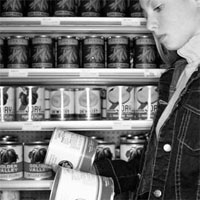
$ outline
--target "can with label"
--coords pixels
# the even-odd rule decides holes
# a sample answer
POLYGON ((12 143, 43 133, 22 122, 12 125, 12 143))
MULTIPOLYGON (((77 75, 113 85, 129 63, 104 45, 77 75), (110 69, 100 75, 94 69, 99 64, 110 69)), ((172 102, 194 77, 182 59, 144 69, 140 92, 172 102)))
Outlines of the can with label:
POLYGON ((114 183, 112 179, 112 178, 105 177, 79 171, 61 167, 60 166, 56 174, 54 182, 52 188, 49 200, 64 200, 68 199, 72 200, 114 200, 114 183), (74 192, 78 190, 78 192, 74 192))
POLYGON ((105 41, 103 37, 97 36, 87 36, 83 41, 83 49, 82 53, 83 57, 83 67, 86 68, 104 68, 105 66, 105 41))
POLYGON ((1 5, 0 3, 1 9, 0 7, 1 12, 1 16, 4 17, 22 17, 23 15, 23 0, 14 0, 16 1, 10 0, 1 0, 1 5))
POLYGON ((83 17, 100 17, 100 13, 101 9, 100 0, 79 0, 78 11, 79 9, 79 15, 83 17))
POLYGON ((74 96, 74 89, 60 88, 58 89, 52 89, 50 92, 50 119, 53 120, 70 120, 74 119, 74 115, 75 111, 74 112, 75 107, 74 96))
POLYGON ((75 16, 75 0, 55 0, 54 12, 54 16, 65 17, 70 17, 75 16))
POLYGON ((79 68, 79 41, 77 38, 70 36, 63 36, 58 38, 57 51, 57 67, 60 68, 79 68))
POLYGON ((71 168, 77 170, 88 172, 91 170, 95 156, 96 152, 97 142, 91 138, 62 129, 58 128, 56 128, 53 133, 50 141, 45 160, 45 163, 49 165, 59 165, 71 168))
POLYGON ((21 35, 17 36, 12 36, 7 39, 7 52, 8 56, 7 61, 7 68, 28 68, 29 66, 29 39, 23 36, 19 36, 21 35))
POLYGON ((144 14, 143 10, 140 5, 139 0, 129 0, 128 12, 130 17, 139 18, 144 18, 144 14))
POLYGON ((130 55, 129 38, 125 36, 112 36, 108 38, 107 47, 107 64, 108 68, 130 68, 130 55))
POLYGON ((134 38, 133 44, 134 42, 134 67, 137 68, 157 68, 157 57, 158 57, 155 41, 152 35, 143 35, 141 36, 136 36, 138 37, 134 38))
POLYGON ((29 179, 41 180, 42 179, 48 179, 52 177, 53 173, 52 168, 44 163, 44 161, 46 154, 48 146, 48 143, 44 141, 35 141, 33 142, 24 144, 24 178, 29 179))
POLYGON ((126 0, 106 0, 106 16, 109 17, 125 17, 126 15, 127 4, 126 0))
POLYGON ((50 15, 50 0, 26 0, 25 3, 26 1, 26 5, 27 15, 29 17, 46 17, 50 15))
POLYGON ((22 144, 18 142, 14 141, 5 140, 1 140, 0 143, 0 180, 10 180, 19 179, 23 177, 23 151, 22 144))
POLYGON ((77 119, 94 120, 101 119, 101 99, 100 95, 101 91, 101 88, 93 88, 88 87, 84 88, 76 88, 75 91, 75 118, 77 119))
POLYGON ((152 86, 148 85, 150 86, 146 86, 136 87, 135 90, 135 119, 140 120, 149 120, 153 119, 155 115, 157 110, 158 90, 157 86, 152 86))
POLYGON ((134 87, 132 86, 115 86, 111 87, 108 87, 107 90, 107 119, 112 120, 129 120, 133 119, 134 115, 134 87))
POLYGON ((8 190, 9 191, 4 190, 2 191, 0 191, 0 199, 3 200, 20 200, 20 191, 16 191, 8 190))
POLYGON ((5 58, 5 41, 4 43, 5 40, 4 39, 0 37, 0 69, 3 68, 5 68, 6 65, 5 60, 6 56, 5 58))
POLYGON ((15 119, 15 89, 14 87, 4 86, 0 86, 0 121, 14 121, 15 119))
POLYGON ((32 68, 53 68, 54 59, 53 58, 53 40, 51 37, 44 35, 40 35, 42 36, 36 36, 33 38, 32 39, 32 51, 31 56, 32 64, 32 68))
POLYGON ((22 87, 17 87, 16 90, 16 119, 19 121, 39 121, 44 119, 44 89, 43 87, 31 86, 26 86, 22 87))

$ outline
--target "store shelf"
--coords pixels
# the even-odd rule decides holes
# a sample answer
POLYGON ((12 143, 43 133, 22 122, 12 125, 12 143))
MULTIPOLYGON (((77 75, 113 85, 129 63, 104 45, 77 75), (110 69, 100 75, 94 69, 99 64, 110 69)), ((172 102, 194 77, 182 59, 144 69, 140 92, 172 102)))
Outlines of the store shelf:
POLYGON ((87 33, 104 33, 102 34, 111 33, 145 33, 150 32, 146 28, 146 22, 145 18, 121 18, 99 17, 92 18, 84 17, 13 17, 15 18, 9 17, 0 17, 0 33, 6 33, 10 32, 17 33, 57 33, 82 33, 80 34, 87 33))
POLYGON ((52 184, 53 184, 53 180, 10 180, 8 181, 0 180, 0 191, 3 190, 17 190, 21 191, 28 190, 28 191, 33 190, 51 190, 52 184))
POLYGON ((77 121, 40 121, 36 122, 32 121, 28 121, 20 122, 22 121, 8 122, 0 122, 0 130, 9 131, 52 131, 56 128, 54 127, 61 128, 62 128, 75 131, 78 130, 130 130, 148 130, 151 128, 152 124, 152 120, 89 120, 81 121, 75 120, 77 121))
POLYGON ((61 69, 57 69, 50 69, 0 69, 0 85, 55 85, 99 85, 118 85, 122 84, 129 85, 136 85, 157 83, 159 78, 166 69, 107 69, 109 68, 103 69, 61 69))

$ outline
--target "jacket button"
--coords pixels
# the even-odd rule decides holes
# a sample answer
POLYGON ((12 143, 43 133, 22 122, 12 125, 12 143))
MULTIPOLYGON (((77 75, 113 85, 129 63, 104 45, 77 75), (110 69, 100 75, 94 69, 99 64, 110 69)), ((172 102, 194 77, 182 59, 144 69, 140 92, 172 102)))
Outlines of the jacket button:
POLYGON ((166 152, 170 152, 172 148, 171 149, 171 145, 167 144, 166 143, 163 147, 164 151, 166 152))
POLYGON ((160 196, 161 198, 162 192, 159 190, 155 190, 153 193, 155 197, 159 198, 160 196))

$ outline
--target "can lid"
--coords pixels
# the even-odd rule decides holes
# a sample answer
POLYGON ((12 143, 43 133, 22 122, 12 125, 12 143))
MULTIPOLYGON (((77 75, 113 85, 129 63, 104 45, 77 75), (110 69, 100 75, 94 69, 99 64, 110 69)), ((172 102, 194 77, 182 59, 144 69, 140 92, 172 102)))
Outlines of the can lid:
POLYGON ((26 143, 24 144, 27 145, 48 145, 49 142, 46 140, 43 140, 39 141, 34 141, 26 143))

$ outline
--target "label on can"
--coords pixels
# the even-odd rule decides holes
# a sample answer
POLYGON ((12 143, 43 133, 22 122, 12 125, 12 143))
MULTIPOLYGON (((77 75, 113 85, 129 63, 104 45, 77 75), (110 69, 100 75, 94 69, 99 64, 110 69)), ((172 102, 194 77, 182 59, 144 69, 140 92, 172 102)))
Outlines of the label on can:
POLYGON ((61 165, 69 167, 73 169, 89 172, 92 166, 95 157, 97 142, 94 140, 88 137, 70 132, 69 131, 56 128, 51 138, 46 156, 45 161, 46 164, 51 165, 61 165))
POLYGON ((124 17, 126 12, 127 4, 126 6, 126 1, 124 0, 106 0, 107 14, 106 12, 107 17, 124 17))
POLYGON ((28 10, 28 14, 27 12, 28 17, 45 17, 49 16, 49 5, 50 1, 48 0, 39 0, 41 1, 35 0, 29 0, 25 3, 29 4, 27 6, 28 10))
POLYGON ((14 121, 15 119, 15 88, 11 87, 2 87, 1 85, 0 90, 0 121, 14 121))
POLYGON ((139 0, 130 0, 129 12, 129 16, 132 17, 139 18, 143 18, 144 16, 143 10, 140 5, 139 0))
POLYGON ((105 42, 103 38, 101 37, 87 37, 89 38, 85 38, 83 42, 83 67, 86 68, 104 68, 105 66, 105 42))
POLYGON ((52 38, 44 36, 39 36, 32 39, 32 56, 31 54, 32 60, 32 68, 52 68, 53 66, 53 43, 52 38))
POLYGON ((75 0, 56 0, 55 4, 55 8, 54 15, 57 16, 75 16, 75 0))
POLYGON ((135 118, 138 120, 148 120, 153 119, 157 110, 157 105, 158 95, 157 86, 144 86, 142 87, 136 87, 135 90, 135 118))
POLYGON ((44 119, 44 88, 40 87, 26 86, 24 87, 17 87, 16 90, 16 119, 19 121, 39 121, 44 119))
POLYGON ((56 89, 51 91, 50 94, 50 119, 53 120, 65 120, 74 119, 74 90, 70 89, 59 88, 61 89, 56 89))
POLYGON ((129 68, 130 66, 130 54, 129 45, 129 41, 128 37, 124 37, 118 36, 120 37, 112 37, 108 38, 107 56, 107 62, 108 68, 129 68))
POLYGON ((63 37, 58 39, 57 54, 57 67, 60 68, 79 68, 79 42, 76 38, 68 37, 63 37))
POLYGON ((24 144, 24 178, 29 179, 35 179, 37 180, 51 178, 52 176, 52 171, 51 167, 45 164, 44 165, 44 161, 46 154, 48 146, 48 144, 47 143, 38 141, 39 142, 28 143, 30 144, 24 144))
POLYGON ((0 143, 0 179, 3 180, 10 180, 19 179, 23 177, 23 157, 22 144, 13 142, 6 141, 8 142, 3 141, 1 142, 0 143))
POLYGON ((96 119, 101 119, 101 99, 100 95, 101 89, 99 88, 85 88, 81 89, 75 89, 75 115, 77 119, 85 119, 89 120, 96 119))
POLYGON ((22 17, 23 15, 23 0, 17 0, 13 1, 9 0, 1 0, 1 5, 0 3, 1 7, 0 9, 1 11, 1 16, 6 17, 22 17))
POLYGON ((24 38, 26 37, 18 36, 13 36, 8 39, 8 55, 7 68, 28 68, 29 66, 29 53, 28 39, 24 38))
POLYGON ((115 86, 111 87, 108 87, 107 90, 107 119, 115 120, 117 119, 121 120, 123 119, 125 120, 129 120, 133 119, 134 115, 134 88, 131 86, 115 86))

